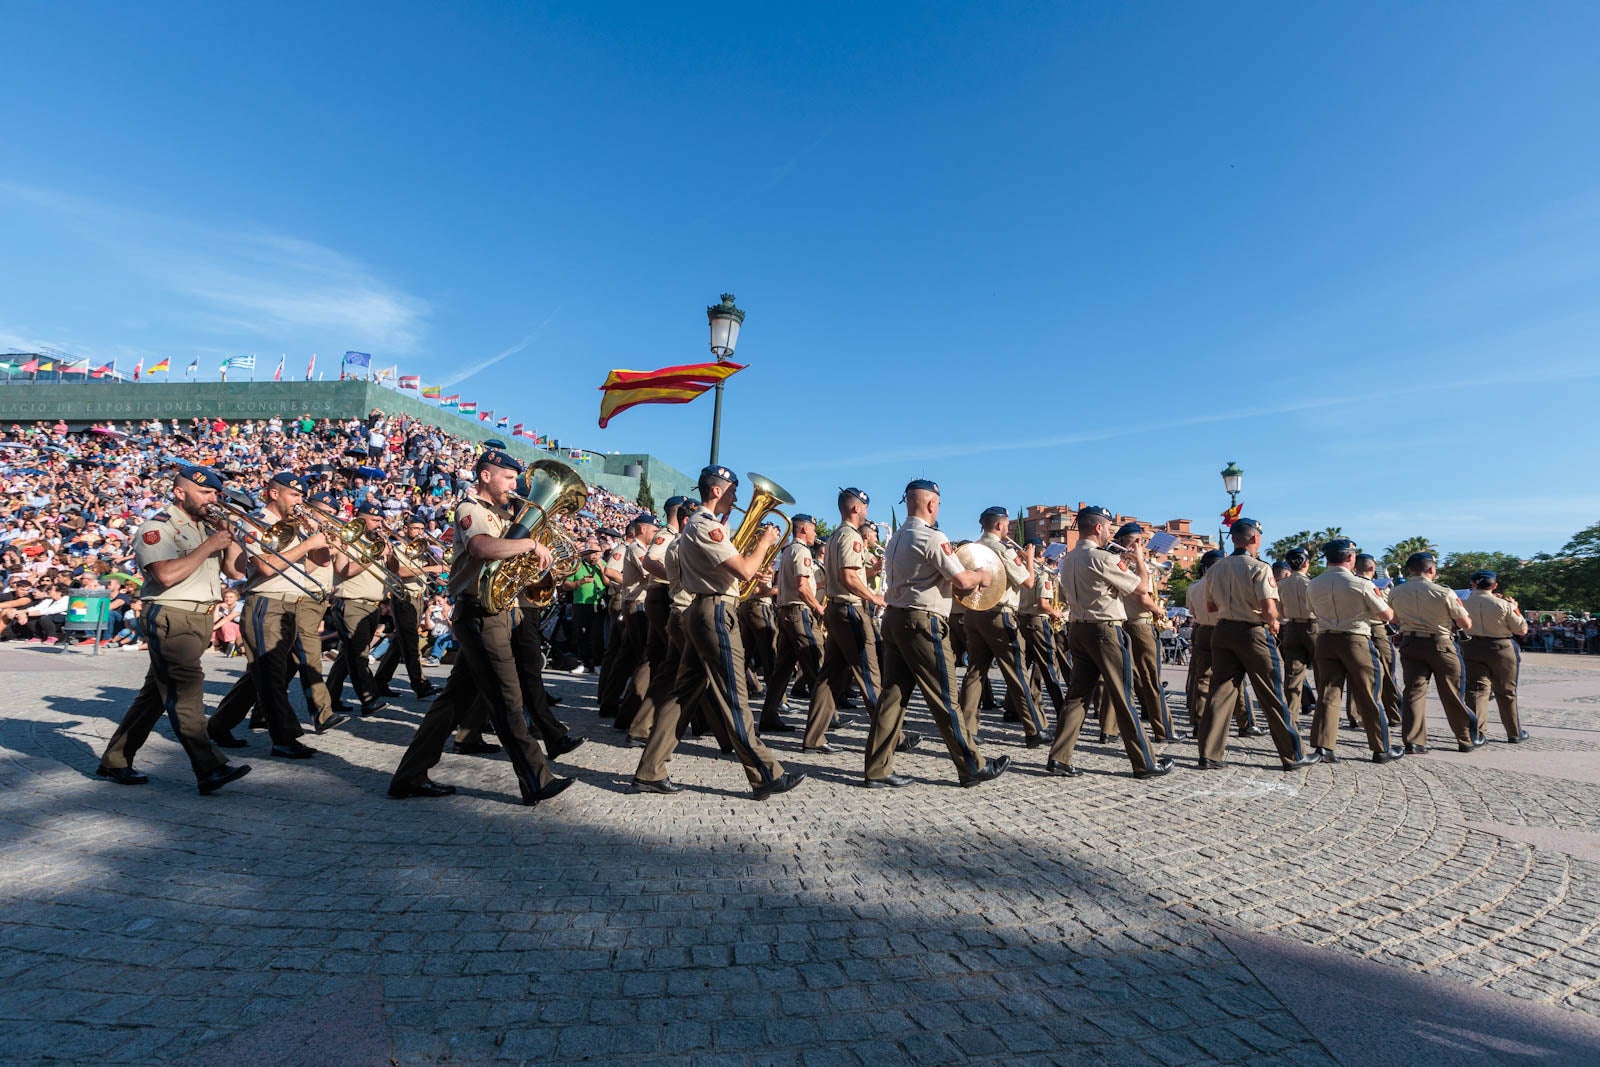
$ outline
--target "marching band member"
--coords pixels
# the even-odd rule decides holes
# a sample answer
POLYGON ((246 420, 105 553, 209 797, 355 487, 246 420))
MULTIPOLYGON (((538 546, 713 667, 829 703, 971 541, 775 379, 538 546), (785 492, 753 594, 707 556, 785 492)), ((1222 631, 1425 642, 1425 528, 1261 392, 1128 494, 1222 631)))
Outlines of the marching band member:
MULTIPOLYGON (((1379 657, 1380 681, 1380 700, 1390 727, 1403 726, 1401 694, 1397 678, 1396 653, 1391 624, 1372 626, 1372 638, 1379 657)), ((1368 583, 1374 585, 1374 590, 1387 602, 1390 589, 1377 589, 1375 582, 1377 571, 1377 560, 1373 555, 1357 552, 1354 573, 1368 583)))
MULTIPOLYGON (((353 684, 363 718, 386 707, 368 663, 368 650, 381 618, 379 608, 387 593, 382 579, 353 557, 336 549, 334 553, 335 580, 331 614, 340 637, 340 652, 325 684, 336 707, 342 702, 342 692, 347 674, 353 684)), ((367 538, 380 539, 382 526, 381 509, 368 501, 357 507, 355 521, 362 523, 367 538)), ((393 550, 385 546, 383 565, 388 566, 393 550)))
POLYGON ((621 572, 621 596, 625 604, 623 642, 616 661, 617 686, 611 691, 611 704, 601 704, 601 717, 614 718, 616 729, 627 731, 649 684, 650 665, 647 656, 649 641, 649 621, 645 611, 645 598, 653 578, 642 563, 651 549, 660 525, 656 517, 642 512, 629 525, 630 538, 624 545, 621 572))
POLYGON ((1373 763, 1386 763, 1402 757, 1404 751, 1391 744, 1388 723, 1379 704, 1377 651, 1371 640, 1372 628, 1389 622, 1394 615, 1370 584, 1353 573, 1355 547, 1347 538, 1328 541, 1322 548, 1328 569, 1315 579, 1306 580, 1306 599, 1300 609, 1313 612, 1316 621, 1316 672, 1319 688, 1314 714, 1312 734, 1317 753, 1324 762, 1336 762, 1335 748, 1340 721, 1340 688, 1345 688, 1366 729, 1373 763))
POLYGON ((1399 647, 1404 683, 1403 726, 1406 752, 1427 752, 1426 695, 1430 680, 1436 685, 1439 699, 1461 752, 1471 752, 1485 743, 1477 718, 1461 699, 1461 662, 1453 638, 1454 629, 1471 630, 1472 619, 1454 591, 1432 580, 1438 575, 1435 557, 1431 552, 1417 552, 1408 557, 1405 566, 1409 578, 1390 595, 1390 604, 1401 632, 1399 647))
POLYGON ((1319 630, 1317 616, 1310 600, 1309 553, 1303 548, 1296 547, 1288 551, 1283 562, 1288 574, 1277 579, 1283 614, 1278 641, 1284 664, 1284 686, 1289 718, 1297 724, 1303 711, 1304 687, 1309 673, 1315 686, 1315 666, 1319 659, 1317 638, 1319 630))
MULTIPOLYGON (((840 521, 827 542, 827 573, 832 577, 825 613, 826 644, 821 670, 823 685, 830 691, 846 689, 852 679, 861 691, 870 719, 877 719, 880 696, 880 655, 877 630, 871 611, 883 607, 885 599, 868 586, 867 539, 863 530, 872 528, 867 521, 868 494, 854 487, 841 489, 837 499, 840 521)), ((817 747, 822 751, 832 751, 824 736, 817 747)))
POLYGON ((650 734, 656 709, 650 696, 656 674, 668 669, 670 602, 669 583, 664 561, 666 552, 679 533, 678 513, 682 504, 688 502, 686 497, 674 496, 667 500, 665 510, 665 527, 656 529, 640 564, 645 576, 645 590, 642 601, 647 630, 644 666, 646 684, 641 692, 636 685, 625 698, 618 723, 619 729, 626 721, 630 746, 643 748, 650 734))
MULTIPOLYGON (((390 555, 389 570, 404 582, 404 595, 392 594, 388 598, 393 626, 389 646, 381 660, 373 678, 379 696, 395 695, 389 687, 399 663, 404 662, 413 692, 419 699, 437 695, 437 687, 423 672, 418 638, 424 602, 429 585, 444 571, 443 565, 424 549, 417 556, 398 551, 390 555)), ((422 546, 428 541, 425 521, 414 515, 407 519, 400 532, 403 545, 422 546)))
POLYGON ((1465 602, 1473 635, 1462 650, 1466 673, 1467 698, 1478 721, 1482 723, 1491 689, 1510 743, 1517 744, 1529 737, 1528 732, 1520 727, 1516 695, 1521 656, 1515 638, 1526 634, 1528 625, 1515 601, 1497 593, 1497 573, 1491 570, 1478 570, 1470 576, 1472 591, 1465 602))
POLYGON ((1033 588, 1035 556, 1032 546, 1021 552, 1009 538, 1010 522, 1009 512, 1001 506, 987 508, 980 516, 982 535, 977 543, 991 549, 1001 562, 1006 588, 995 606, 986 610, 967 609, 964 619, 969 666, 961 682, 960 697, 964 717, 976 719, 982 684, 992 663, 998 662, 1006 684, 1005 708, 1022 720, 1026 747, 1037 748, 1045 743, 1046 721, 1034 697, 1027 670, 1022 634, 1017 619, 1021 591, 1033 588))
MULTIPOLYGON (((1127 619, 1122 627, 1129 646, 1133 669, 1133 691, 1144 718, 1158 742, 1171 741, 1175 737, 1161 682, 1160 671, 1161 655, 1153 621, 1159 606, 1155 596, 1155 571, 1149 570, 1135 590, 1124 598, 1123 603, 1127 619)), ((1125 524, 1118 529, 1114 539, 1117 544, 1127 548, 1142 546, 1143 529, 1137 522, 1125 524)))
POLYGON ((816 568, 813 553, 816 538, 815 519, 807 514, 796 514, 791 520, 792 542, 779 552, 776 562, 776 605, 778 628, 776 666, 767 681, 759 731, 790 731, 777 712, 796 669, 809 688, 809 711, 803 747, 817 748, 827 744, 826 733, 835 711, 832 688, 821 683, 822 644, 816 628, 823 613, 816 591, 816 568))

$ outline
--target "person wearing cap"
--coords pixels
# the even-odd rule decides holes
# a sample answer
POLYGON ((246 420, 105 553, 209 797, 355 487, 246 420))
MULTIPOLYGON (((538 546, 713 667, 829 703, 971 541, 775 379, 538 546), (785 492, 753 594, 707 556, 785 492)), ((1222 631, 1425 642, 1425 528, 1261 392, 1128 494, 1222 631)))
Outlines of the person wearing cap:
MULTIPOLYGON (((1133 669, 1132 697, 1136 699, 1144 719, 1158 742, 1176 740, 1161 681, 1161 652, 1154 626, 1155 615, 1159 608, 1155 590, 1156 572, 1147 566, 1147 572, 1135 590, 1122 599, 1127 618, 1122 628, 1129 646, 1133 669)), ((1143 545, 1144 527, 1135 521, 1120 526, 1114 537, 1115 543, 1125 549, 1143 545)))
POLYGON ((768 685, 775 673, 778 635, 775 601, 777 593, 775 567, 769 566, 758 573, 752 593, 739 604, 739 621, 747 657, 747 666, 768 685))
POLYGON ((388 600, 393 627, 388 647, 372 679, 379 696, 393 696, 391 681, 400 663, 404 662, 413 693, 420 699, 437 695, 438 689, 422 670, 419 635, 428 588, 445 569, 425 547, 415 556, 404 548, 411 545, 426 546, 429 542, 426 522, 418 515, 412 514, 401 528, 402 550, 390 553, 389 569, 404 585, 404 593, 390 593, 388 600))
MULTIPOLYGON (((836 502, 840 521, 827 541, 825 571, 831 578, 830 594, 824 609, 824 649, 821 668, 822 687, 831 692, 846 691, 852 678, 861 691, 870 720, 878 717, 880 693, 880 651, 876 626, 871 611, 883 608, 884 598, 869 587, 867 570, 869 565, 865 529, 871 528, 866 515, 870 499, 865 491, 852 487, 840 489, 836 502)), ((815 745, 808 729, 807 746, 832 751, 825 738, 815 745)), ((910 734, 903 739, 915 744, 918 735, 910 734)))
POLYGON ((1010 516, 1006 508, 995 505, 980 513, 981 536, 977 543, 991 550, 1000 561, 1002 573, 995 581, 1004 581, 1006 588, 995 605, 985 610, 968 609, 964 612, 968 666, 961 683, 959 696, 964 718, 977 719, 982 680, 988 675, 990 667, 997 661, 1006 684, 1005 707, 1022 722, 1026 747, 1037 748, 1045 743, 1045 720, 1030 683, 1022 634, 1017 618, 1021 590, 1033 588, 1035 554, 1031 546, 1023 551, 1009 538, 1010 516))
POLYGON ((1304 687, 1309 673, 1316 686, 1315 666, 1319 657, 1316 640, 1318 632, 1317 618, 1310 601, 1310 556, 1305 548, 1297 547, 1289 550, 1282 562, 1286 575, 1275 574, 1283 613, 1277 642, 1284 662, 1284 688, 1290 720, 1298 723, 1303 710, 1316 711, 1303 708, 1304 687))
POLYGON ((945 534, 936 528, 941 496, 938 484, 928 479, 918 479, 908 483, 904 495, 908 518, 890 538, 885 550, 886 600, 882 630, 886 647, 878 715, 871 722, 865 755, 865 784, 870 788, 898 788, 911 784, 912 778, 894 773, 894 755, 901 747, 906 705, 913 687, 920 689, 954 763, 960 784, 967 788, 998 778, 1010 765, 1009 755, 986 760, 979 749, 977 714, 968 715, 959 700, 955 657, 950 638, 950 609, 953 593, 966 593, 986 586, 993 576, 985 569, 966 570, 945 534))
POLYGON ((1371 629, 1391 621, 1393 613, 1369 583, 1354 574, 1355 545, 1347 539, 1340 538, 1328 541, 1321 547, 1328 566, 1324 573, 1306 582, 1307 606, 1318 622, 1315 675, 1319 686, 1312 727, 1313 744, 1323 762, 1334 762, 1341 712, 1341 689, 1348 689, 1350 702, 1361 717, 1374 763, 1387 763, 1399 758, 1404 752, 1391 742, 1388 722, 1379 703, 1378 651, 1371 641, 1371 629))
POLYGON ((775 525, 763 524, 754 544, 741 554, 725 522, 736 502, 738 479, 728 468, 713 464, 702 469, 697 484, 701 503, 684 523, 676 541, 679 581, 692 598, 682 614, 687 649, 676 678, 670 704, 658 711, 650 739, 643 751, 631 785, 639 792, 670 793, 679 790, 665 770, 676 744, 679 709, 692 708, 703 694, 710 700, 709 713, 718 721, 717 732, 727 740, 744 769, 757 801, 795 788, 806 775, 787 772, 755 733, 742 645, 736 612, 741 584, 756 576, 779 534, 775 525))
POLYGON ((543 753, 529 733, 513 634, 521 607, 491 613, 478 597, 479 582, 486 563, 534 552, 540 565, 548 569, 553 557, 548 547, 532 537, 507 537, 514 520, 512 494, 524 465, 501 451, 485 451, 475 461, 473 490, 458 505, 453 532, 455 547, 448 588, 454 603, 452 626, 459 656, 443 691, 429 709, 388 785, 390 798, 437 797, 454 793, 454 787, 432 782, 427 775, 438 762, 461 709, 470 709, 479 692, 487 699, 489 717, 514 769, 523 805, 531 806, 556 796, 572 784, 573 778, 555 778, 543 753))
POLYGON ((1055 736, 1047 762, 1048 773, 1072 778, 1083 773, 1071 763, 1090 697, 1099 685, 1102 718, 1113 718, 1137 778, 1159 777, 1172 771, 1172 758, 1153 754, 1140 721, 1133 713, 1129 688, 1133 670, 1132 655, 1123 627, 1126 617, 1124 598, 1138 590, 1149 573, 1139 546, 1120 552, 1104 548, 1113 541, 1112 513, 1103 507, 1085 506, 1077 514, 1078 543, 1062 557, 1059 567, 1062 595, 1072 614, 1068 630, 1074 669, 1066 694, 1066 706, 1058 715, 1055 736))
MULTIPOLYGON (((336 708, 342 703, 344 683, 348 675, 354 687, 362 716, 369 716, 384 708, 378 685, 368 664, 368 650, 381 619, 380 607, 387 594, 383 580, 368 567, 343 551, 334 550, 335 584, 331 615, 340 638, 339 655, 327 678, 327 687, 336 708)), ((369 502, 357 506, 354 521, 361 524, 366 539, 385 546, 378 566, 388 568, 393 554, 381 532, 383 528, 381 508, 369 502)))
POLYGON ((1282 680, 1282 658, 1275 640, 1279 624, 1279 595, 1268 564, 1257 557, 1262 543, 1262 525, 1254 519, 1236 519, 1229 530, 1234 553, 1215 563, 1207 573, 1207 605, 1218 615, 1212 638, 1212 685, 1204 733, 1200 740, 1199 768, 1216 769, 1225 765, 1228 721, 1246 676, 1252 683, 1270 734, 1286 771, 1319 763, 1316 753, 1306 753, 1296 723, 1289 718, 1282 680))
POLYGON ((1406 559, 1407 580, 1392 592, 1389 602, 1400 630, 1399 647, 1404 690, 1402 716, 1406 752, 1427 752, 1426 699, 1430 680, 1434 685, 1460 752, 1471 752, 1485 743, 1477 718, 1461 699, 1461 662, 1453 637, 1455 630, 1470 631, 1473 619, 1453 590, 1433 580, 1437 574, 1436 557, 1430 552, 1416 552, 1406 559))
MULTIPOLYGON (((1194 624, 1191 639, 1191 658, 1186 683, 1186 700, 1189 708, 1191 733, 1197 738, 1202 735, 1211 691, 1212 641, 1217 615, 1210 609, 1205 596, 1206 573, 1226 555, 1221 550, 1213 549, 1202 555, 1198 563, 1200 577, 1188 587, 1185 601, 1194 624)), ((1266 736, 1267 731, 1255 721, 1253 707, 1246 690, 1240 687, 1231 717, 1240 737, 1266 736)))
POLYGON ((596 541, 590 541, 584 545, 579 566, 563 584, 571 602, 573 627, 572 636, 573 649, 580 661, 579 667, 573 668, 573 674, 593 673, 599 665, 602 652, 604 623, 603 602, 606 585, 601 560, 601 547, 596 541))
POLYGON ((647 628, 644 662, 641 668, 644 685, 640 687, 636 676, 634 686, 625 696, 618 724, 626 721, 630 747, 643 748, 652 729, 656 706, 650 696, 656 674, 668 670, 667 658, 670 646, 669 626, 671 612, 669 580, 664 563, 666 552, 679 533, 680 527, 678 516, 681 505, 688 502, 686 497, 676 495, 667 499, 663 526, 656 528, 640 564, 644 574, 643 612, 647 628))
POLYGON ((1520 727, 1517 703, 1517 688, 1520 665, 1520 652, 1516 638, 1526 634, 1528 626, 1515 600, 1496 593, 1498 585, 1496 571, 1484 569, 1474 572, 1469 579, 1471 591, 1464 604, 1471 621, 1472 639, 1461 648, 1466 674, 1466 698, 1480 724, 1487 711, 1487 703, 1492 690, 1510 744, 1518 744, 1530 735, 1520 727))
MULTIPOLYGON (((1376 624, 1371 627, 1373 644, 1378 655, 1380 703, 1391 728, 1402 727, 1400 687, 1397 678, 1396 653, 1391 624, 1376 624)), ((1354 574, 1373 586, 1375 592, 1387 602, 1391 587, 1380 589, 1376 585, 1377 561, 1373 555, 1357 551, 1355 559, 1354 574)), ((1353 728, 1359 724, 1352 717, 1350 723, 1353 728)))
POLYGON ((618 730, 627 731, 649 685, 650 664, 647 658, 649 639, 649 620, 645 610, 645 600, 652 578, 643 565, 660 527, 659 519, 648 513, 639 513, 629 524, 630 539, 623 546, 621 597, 625 600, 623 644, 617 660, 617 687, 611 691, 612 704, 602 704, 601 715, 615 719, 614 725, 618 730))
POLYGON ((134 557, 144 577, 142 623, 151 663, 144 681, 103 752, 95 774, 120 785, 144 785, 149 777, 134 768, 134 759, 163 713, 189 760, 201 794, 209 794, 250 772, 249 764, 230 764, 211 742, 205 728, 203 654, 210 645, 213 609, 219 600, 226 553, 234 539, 228 527, 206 528, 205 512, 223 486, 221 476, 207 467, 182 467, 174 481, 171 504, 142 523, 134 535, 134 557))
POLYGON ((1043 556, 1044 542, 1042 538, 1034 537, 1026 539, 1025 546, 1035 551, 1033 584, 1020 590, 1017 618, 1030 671, 1030 688, 1037 703, 1047 691, 1054 707, 1064 708, 1067 683, 1056 638, 1056 624, 1061 615, 1057 583, 1053 568, 1043 556))
POLYGON ((818 628, 824 613, 817 595, 814 549, 816 542, 816 521, 810 514, 798 513, 791 518, 792 541, 780 551, 775 562, 777 638, 775 667, 768 677, 759 726, 760 732, 792 732, 794 727, 781 719, 778 712, 797 668, 809 691, 809 710, 803 746, 807 749, 827 747, 826 733, 836 709, 832 688, 820 682, 823 647, 818 628))
POLYGON ((247 653, 248 685, 241 679, 210 718, 207 729, 214 742, 227 747, 242 747, 247 743, 232 736, 231 731, 253 707, 269 731, 274 757, 308 759, 318 751, 298 740, 304 733, 287 695, 292 666, 299 674, 318 733, 344 722, 333 710, 320 673, 321 645, 316 636, 332 583, 332 556, 322 531, 308 533, 301 521, 292 517, 305 501, 304 480, 286 471, 271 476, 264 489, 265 503, 258 520, 265 526, 289 531, 281 548, 269 548, 253 537, 241 549, 250 577, 246 584, 241 629, 247 653), (312 635, 308 642, 303 636, 308 624, 312 635))

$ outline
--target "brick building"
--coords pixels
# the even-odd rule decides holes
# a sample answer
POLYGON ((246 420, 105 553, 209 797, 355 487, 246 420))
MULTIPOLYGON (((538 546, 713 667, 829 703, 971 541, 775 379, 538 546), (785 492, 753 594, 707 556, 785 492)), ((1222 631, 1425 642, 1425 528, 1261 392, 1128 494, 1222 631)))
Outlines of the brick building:
MULTIPOLYGON (((1177 541, 1167 555, 1158 557, 1158 561, 1169 560, 1191 571, 1203 553, 1218 546, 1209 536, 1192 532, 1190 519, 1171 519, 1158 525, 1132 516, 1116 515, 1113 525, 1118 528, 1130 522, 1137 522, 1148 536, 1156 532, 1167 532, 1177 537, 1177 541)), ((1078 533, 1074 525, 1076 512, 1087 505, 1081 501, 1076 505, 1035 505, 1027 508, 1022 524, 1024 537, 1040 537, 1047 543, 1064 543, 1069 550, 1077 545, 1078 533)))

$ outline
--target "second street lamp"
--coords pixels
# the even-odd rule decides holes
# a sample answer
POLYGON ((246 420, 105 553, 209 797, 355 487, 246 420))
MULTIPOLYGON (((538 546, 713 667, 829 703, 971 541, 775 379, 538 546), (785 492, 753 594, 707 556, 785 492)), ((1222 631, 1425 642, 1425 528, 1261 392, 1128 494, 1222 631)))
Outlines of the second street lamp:
MULTIPOLYGON (((710 331, 710 349, 719 363, 731 358, 734 354, 740 330, 746 313, 734 305, 734 294, 724 293, 721 297, 721 303, 707 308, 710 331)), ((723 382, 719 381, 715 386, 714 411, 709 463, 714 466, 718 463, 723 387, 723 382)))
MULTIPOLYGON (((1237 504, 1237 499, 1241 491, 1243 470, 1238 467, 1234 461, 1230 461, 1220 473, 1224 483, 1225 491, 1230 495, 1230 512, 1237 504)), ((1221 550, 1225 542, 1226 528, 1219 528, 1219 538, 1218 546, 1221 550)))

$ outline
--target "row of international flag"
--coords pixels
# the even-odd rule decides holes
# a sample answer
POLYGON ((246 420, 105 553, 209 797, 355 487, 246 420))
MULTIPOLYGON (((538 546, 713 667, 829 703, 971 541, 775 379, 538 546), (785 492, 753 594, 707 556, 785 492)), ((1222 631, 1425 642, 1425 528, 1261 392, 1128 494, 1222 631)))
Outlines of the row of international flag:
POLYGON ((524 438, 536 445, 550 444, 550 438, 526 429, 523 422, 511 422, 511 416, 497 415, 493 409, 480 409, 478 402, 474 400, 463 400, 460 393, 444 394, 442 385, 424 385, 419 375, 398 375, 396 384, 399 390, 417 392, 423 399, 435 402, 442 408, 451 410, 464 417, 475 417, 481 423, 491 424, 497 429, 508 430, 513 436, 524 438))

